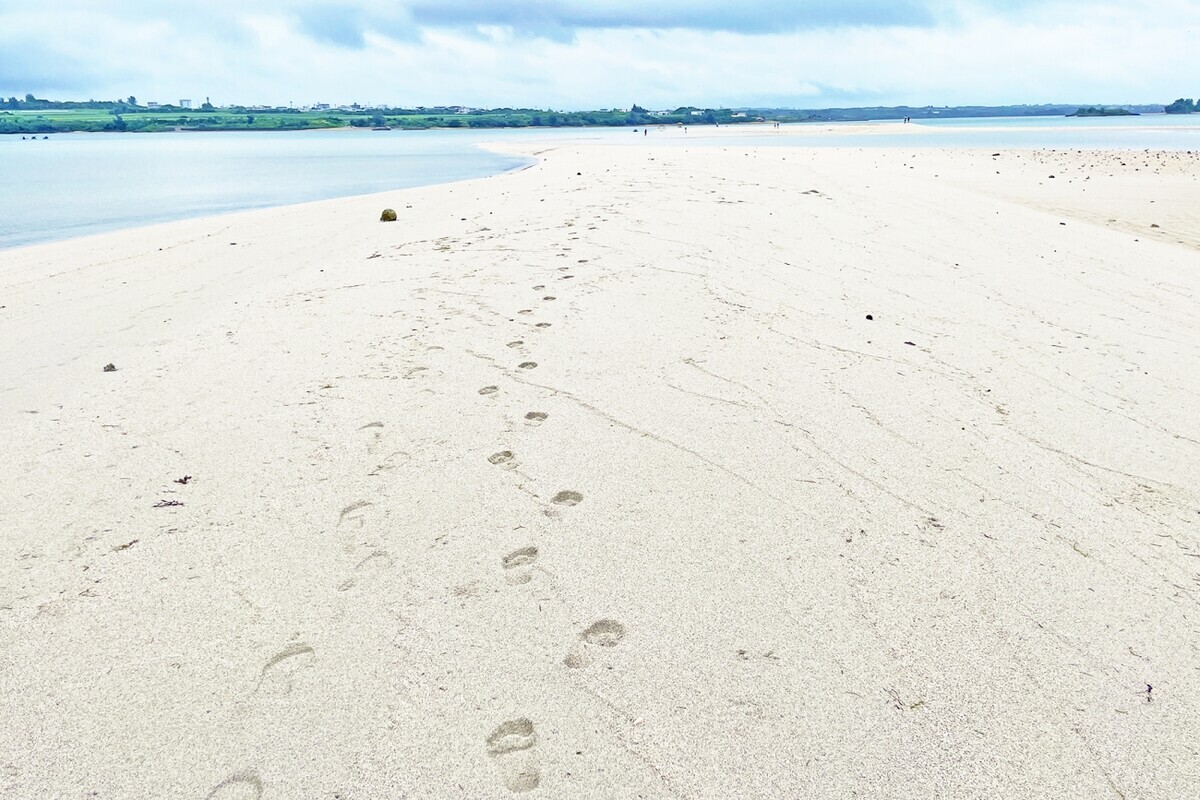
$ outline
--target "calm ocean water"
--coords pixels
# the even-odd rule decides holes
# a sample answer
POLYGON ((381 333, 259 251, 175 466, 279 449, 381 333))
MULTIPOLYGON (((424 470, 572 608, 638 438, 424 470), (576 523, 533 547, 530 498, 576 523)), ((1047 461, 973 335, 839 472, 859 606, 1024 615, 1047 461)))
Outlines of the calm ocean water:
POLYGON ((526 165, 526 160, 484 151, 475 145, 486 138, 474 132, 331 131, 128 134, 53 134, 47 139, 22 140, 20 135, 0 136, 0 248, 206 215, 475 178, 526 165))
MULTIPOLYGON (((900 120, 865 123, 815 123, 820 128, 835 128, 845 125, 866 128, 868 132, 843 134, 831 133, 815 136, 805 142, 814 146, 845 147, 944 147, 961 148, 1194 150, 1200 152, 1200 115, 1148 115, 1100 118, 1028 117, 937 119, 914 121, 901 133, 869 132, 870 127, 889 127, 900 120)), ((795 141, 780 135, 774 143, 795 146, 795 141)), ((750 144, 755 140, 738 138, 738 144, 750 144)), ((774 137, 763 137, 769 144, 774 137)))
POLYGON ((747 136, 710 136, 711 128, 690 125, 687 135, 673 128, 648 138, 627 129, 567 129, 388 132, 361 131, 231 132, 140 134, 58 134, 32 140, 0 135, 0 249, 185 218, 454 181, 498 173, 527 164, 524 159, 495 154, 477 147, 482 142, 512 140, 581 140, 632 144, 878 147, 934 147, 1200 150, 1200 116, 1145 115, 1137 117, 1069 119, 1061 117, 951 119, 916 122, 902 133, 867 132, 825 133, 800 139, 762 127, 747 136))

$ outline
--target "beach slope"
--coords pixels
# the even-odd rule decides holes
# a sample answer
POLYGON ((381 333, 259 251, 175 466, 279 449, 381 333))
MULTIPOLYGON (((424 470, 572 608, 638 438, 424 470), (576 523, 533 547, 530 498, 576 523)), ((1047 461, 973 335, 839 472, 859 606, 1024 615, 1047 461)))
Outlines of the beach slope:
POLYGON ((1175 170, 1101 173, 1080 155, 729 147, 557 145, 535 167, 483 180, 199 220, 7 252, 0 271, 0 687, 0 796, 18 798, 308 798, 544 796, 557 798, 968 797, 1184 798, 1200 792, 1200 314, 1200 217, 1195 156, 1175 170))

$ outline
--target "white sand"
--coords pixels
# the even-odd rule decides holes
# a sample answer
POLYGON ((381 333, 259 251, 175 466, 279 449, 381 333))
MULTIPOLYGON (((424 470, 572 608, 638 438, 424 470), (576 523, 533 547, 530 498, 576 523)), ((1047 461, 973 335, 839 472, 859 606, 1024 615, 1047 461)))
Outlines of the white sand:
POLYGON ((1093 155, 568 145, 551 149, 537 168, 485 180, 169 225, 11 251, 0 256, 0 655, 0 796, 7 798, 494 798, 521 791, 552 798, 1182 798, 1200 795, 1200 156, 1151 154, 1159 169, 1121 170, 1093 155), (377 222, 384 205, 398 209, 399 223, 377 222))

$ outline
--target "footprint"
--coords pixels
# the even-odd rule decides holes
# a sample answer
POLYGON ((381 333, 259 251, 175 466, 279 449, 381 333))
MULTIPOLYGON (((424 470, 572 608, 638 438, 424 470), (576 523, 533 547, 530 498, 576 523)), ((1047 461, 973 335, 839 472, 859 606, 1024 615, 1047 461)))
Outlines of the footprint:
POLYGON ((570 279, 576 276, 569 274, 566 275, 564 275, 560 276, 560 279, 570 279))
POLYGON ((369 439, 368 448, 368 452, 373 452, 375 448, 381 440, 383 436, 384 422, 375 421, 359 427, 358 431, 370 431, 367 435, 369 439))
POLYGON ((397 451, 392 453, 376 466, 374 470, 368 474, 373 476, 383 472, 391 471, 397 469, 412 460, 412 456, 408 453, 403 451, 397 451))
POLYGON ((570 669, 580 669, 589 666, 593 661, 592 657, 586 652, 583 647, 578 645, 571 649, 563 659, 563 664, 570 669))
POLYGON ((523 315, 528 315, 533 313, 532 309, 522 309, 524 310, 520 310, 516 313, 523 315))
POLYGON ((543 323, 538 323, 537 322, 536 327, 542 328, 546 328, 551 327, 551 323, 545 322, 541 322, 543 323))
POLYGON ((540 772, 536 748, 537 736, 532 721, 526 717, 506 722, 497 727, 486 740, 487 751, 497 765, 506 788, 512 793, 523 793, 534 789, 540 784, 540 772))
POLYGON ((534 291, 541 290, 542 290, 546 287, 543 285, 536 285, 532 287, 534 291))
POLYGON ((354 575, 341 583, 338 587, 338 591, 347 591, 358 585, 367 585, 393 566, 394 562, 389 553, 380 549, 373 552, 357 564, 354 568, 354 575))
POLYGON ((286 696, 293 690, 297 673, 312 666, 316 656, 312 647, 302 641, 289 646, 271 658, 263 668, 255 692, 265 691, 273 696, 286 696))
POLYGON ((556 300, 556 296, 544 296, 542 299, 545 301, 552 301, 556 300))
POLYGON ((625 637, 625 628, 621 623, 610 619, 603 619, 592 624, 580 635, 582 640, 591 645, 603 647, 614 647, 625 637))
POLYGON ((532 411, 526 414, 524 418, 530 425, 537 426, 543 423, 548 418, 548 414, 544 412, 532 411))
POLYGON ((263 784, 258 775, 250 771, 246 771, 233 774, 217 785, 206 796, 206 800, 259 800, 263 795, 263 784))
POLYGON ((354 513, 375 504, 369 501, 361 500, 350 504, 343 509, 339 517, 339 527, 347 518, 358 523, 361 528, 363 524, 363 517, 364 516, 354 513))
POLYGON ((519 368, 524 369, 532 369, 537 367, 537 362, 528 361, 530 362, 523 362, 518 365, 519 368))
POLYGON ((570 507, 578 504, 583 500, 583 495, 578 492, 570 490, 564 490, 555 494, 551 502, 557 505, 570 507))
POLYGON ((622 624, 614 620, 605 619, 595 622, 580 634, 580 643, 576 644, 567 654, 563 660, 564 665, 571 669, 577 669, 589 666, 594 660, 589 650, 596 647, 612 648, 618 645, 625 635, 625 630, 622 624))
POLYGON ((538 548, 534 546, 527 546, 514 551, 503 557, 501 561, 505 574, 506 581, 513 585, 528 583, 532 578, 532 566, 538 557, 538 548))
POLYGON ((495 453, 489 456, 488 461, 495 465, 505 464, 509 462, 514 458, 514 454, 508 450, 495 453))
POLYGON ((514 348, 522 346, 524 342, 520 340, 516 340, 511 342, 507 343, 507 347, 514 348))
POLYGON ((489 395, 498 392, 498 386, 491 385, 489 386, 485 386, 478 390, 478 394, 483 395, 489 395))

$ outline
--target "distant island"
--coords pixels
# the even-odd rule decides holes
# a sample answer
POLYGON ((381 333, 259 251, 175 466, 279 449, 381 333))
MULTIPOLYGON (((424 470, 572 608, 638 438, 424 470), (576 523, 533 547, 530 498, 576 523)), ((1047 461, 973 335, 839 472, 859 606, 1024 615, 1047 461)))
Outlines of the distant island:
POLYGON ((1072 117, 1103 117, 1126 116, 1135 116, 1139 114, 1124 108, 1111 108, 1090 106, 1092 107, 1081 107, 1075 112, 1065 116, 1072 117))
POLYGON ((411 107, 363 107, 356 103, 340 106, 316 103, 298 108, 212 104, 208 99, 194 108, 190 99, 168 104, 153 102, 139 103, 136 97, 110 101, 54 101, 26 94, 24 98, 0 98, 0 134, 40 134, 75 132, 248 131, 275 131, 329 129, 349 127, 377 130, 469 129, 596 126, 641 128, 659 126, 894 120, 906 118, 914 121, 951 118, 1061 116, 1109 116, 1164 112, 1164 105, 1133 105, 1114 108, 1070 105, 1052 105, 881 107, 809 109, 771 108, 700 108, 691 105, 653 111, 636 104, 626 109, 573 111, 521 108, 473 108, 461 106, 411 107))
POLYGON ((1189 98, 1180 98, 1165 107, 1165 113, 1170 114, 1187 114, 1200 112, 1200 105, 1189 98))

